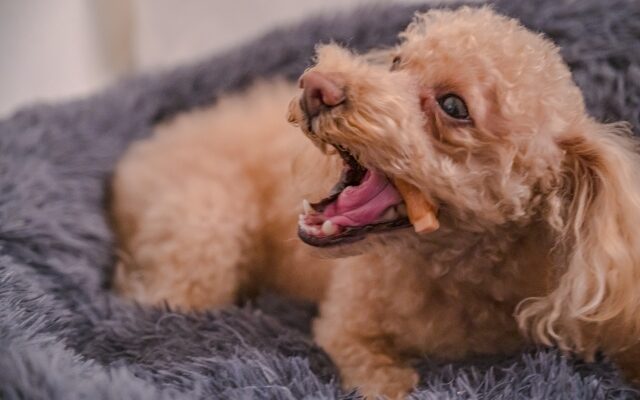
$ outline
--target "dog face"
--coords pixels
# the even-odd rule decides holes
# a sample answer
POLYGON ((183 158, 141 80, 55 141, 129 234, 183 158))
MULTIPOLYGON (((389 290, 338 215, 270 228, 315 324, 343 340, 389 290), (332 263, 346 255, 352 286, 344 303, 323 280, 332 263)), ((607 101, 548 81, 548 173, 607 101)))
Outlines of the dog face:
POLYGON ((307 207, 300 219, 300 237, 309 244, 325 247, 377 240, 375 232, 395 232, 400 244, 420 245, 430 238, 418 239, 408 227, 401 197, 392 184, 399 179, 412 185, 440 208, 441 231, 457 234, 464 232, 499 237, 500 230, 523 236, 534 221, 545 225, 557 246, 539 249, 540 254, 551 255, 554 280, 547 295, 522 303, 516 316, 522 330, 538 341, 589 355, 599 345, 614 351, 634 343, 640 332, 638 315, 640 270, 640 238, 635 231, 640 224, 640 161, 627 124, 598 124, 586 114, 582 96, 553 43, 486 8, 462 8, 456 11, 432 11, 418 16, 401 36, 402 43, 392 51, 357 56, 332 44, 318 48, 317 64, 302 76, 303 95, 290 103, 290 120, 299 124, 306 135, 322 149, 334 146, 346 161, 342 179, 330 197, 307 207), (606 344, 596 342, 606 336, 606 344))
MULTIPOLYGON (((557 143, 567 129, 585 119, 583 100, 556 48, 552 43, 520 26, 517 22, 498 15, 487 8, 464 8, 457 11, 434 11, 418 16, 401 36, 403 42, 392 51, 368 57, 355 55, 335 45, 321 46, 317 53, 317 64, 303 75, 300 84, 306 87, 302 96, 291 103, 290 116, 317 145, 338 147, 353 172, 361 166, 360 176, 341 185, 359 187, 365 175, 385 180, 367 171, 375 171, 390 181, 401 179, 414 185, 428 198, 440 206, 443 214, 459 228, 481 232, 508 223, 525 223, 534 216, 558 180, 563 151, 557 143)), ((351 201, 345 194, 317 205, 301 221, 303 239, 315 245, 326 245, 319 237, 328 238, 347 229, 356 230, 366 225, 366 233, 408 226, 399 196, 385 192, 389 200, 370 210, 367 217, 351 221, 335 218, 333 226, 323 230, 322 223, 336 215, 353 213, 350 207, 333 207, 334 203, 351 201)))

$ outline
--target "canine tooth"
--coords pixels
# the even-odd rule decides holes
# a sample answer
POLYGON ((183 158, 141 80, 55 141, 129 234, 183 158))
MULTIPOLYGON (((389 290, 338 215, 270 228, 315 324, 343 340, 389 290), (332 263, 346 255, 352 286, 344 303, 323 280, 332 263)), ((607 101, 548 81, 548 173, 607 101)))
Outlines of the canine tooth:
POLYGON ((321 229, 324 234, 327 235, 332 235, 336 233, 337 231, 337 226, 330 221, 331 220, 326 220, 322 225, 321 229))
POLYGON ((311 206, 309 201, 307 199, 303 199, 302 205, 303 207, 304 213, 307 214, 311 213, 313 210, 311 206))
POLYGON ((397 204, 396 209, 397 213, 402 216, 407 216, 407 209, 405 204, 403 203, 398 205, 397 204))

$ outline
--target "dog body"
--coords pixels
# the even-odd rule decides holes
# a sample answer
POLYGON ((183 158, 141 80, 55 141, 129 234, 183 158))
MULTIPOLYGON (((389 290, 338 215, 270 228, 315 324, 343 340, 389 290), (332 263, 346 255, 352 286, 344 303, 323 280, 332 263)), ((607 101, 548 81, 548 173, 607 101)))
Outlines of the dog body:
POLYGON ((232 303, 242 297, 250 296, 263 287, 297 297, 318 301, 323 295, 331 270, 331 261, 314 256, 297 239, 295 230, 305 181, 295 183, 292 178, 293 162, 305 163, 309 171, 325 162, 325 156, 309 147, 309 143, 299 131, 286 122, 285 113, 287 104, 297 91, 293 85, 282 82, 260 83, 246 94, 225 97, 213 109, 193 111, 159 128, 155 136, 134 144, 120 162, 114 176, 112 210, 124 256, 116 271, 116 285, 121 291, 143 303, 156 304, 164 301, 183 309, 200 309, 232 303), (299 154, 297 162, 291 154, 299 154))
POLYGON ((636 358, 640 333, 640 239, 632 232, 640 223, 640 181, 636 173, 640 162, 625 124, 601 125, 587 116, 581 94, 554 46, 548 41, 486 8, 434 11, 416 17, 397 48, 358 57, 334 45, 319 47, 317 64, 301 77, 302 91, 285 83, 262 83, 244 95, 225 98, 212 109, 180 116, 152 137, 133 146, 117 167, 114 179, 113 214, 125 258, 117 269, 116 284, 121 292, 144 303, 166 302, 184 309, 227 305, 264 287, 322 302, 314 327, 314 337, 338 365, 345 387, 359 387, 364 394, 403 397, 419 380, 409 360, 425 354, 444 359, 515 351, 528 341, 560 347, 589 359, 599 349, 617 358, 632 378, 639 375, 636 358), (438 231, 418 235, 409 226, 401 195, 393 188, 396 180, 407 182, 438 207, 438 231), (318 199, 339 177, 339 183, 323 201, 299 205, 302 198, 318 199), (289 103, 289 117, 300 129, 287 125, 283 113, 289 103), (336 259, 317 258, 317 250, 336 259))

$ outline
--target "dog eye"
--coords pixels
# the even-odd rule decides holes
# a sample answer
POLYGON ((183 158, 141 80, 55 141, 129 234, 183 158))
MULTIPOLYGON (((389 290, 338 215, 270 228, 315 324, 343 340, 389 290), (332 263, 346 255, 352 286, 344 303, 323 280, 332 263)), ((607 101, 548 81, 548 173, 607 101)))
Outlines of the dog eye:
POLYGON ((453 118, 458 119, 465 120, 469 119, 469 115, 468 110, 463 100, 459 97, 453 94, 448 94, 439 98, 438 102, 443 111, 453 118))
POLYGON ((401 62, 401 57, 399 56, 395 56, 392 62, 392 64, 390 70, 392 71, 396 70, 399 66, 401 62))

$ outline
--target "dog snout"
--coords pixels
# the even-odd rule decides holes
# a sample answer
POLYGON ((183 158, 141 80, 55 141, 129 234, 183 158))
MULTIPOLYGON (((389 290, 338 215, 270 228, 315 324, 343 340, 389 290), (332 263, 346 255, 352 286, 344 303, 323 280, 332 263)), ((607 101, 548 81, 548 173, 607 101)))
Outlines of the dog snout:
POLYGON ((323 111, 337 106, 345 101, 345 97, 344 90, 334 81, 322 73, 315 71, 309 71, 302 76, 299 81, 299 85, 303 90, 301 105, 308 118, 311 119, 318 115, 323 111))

